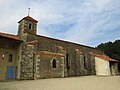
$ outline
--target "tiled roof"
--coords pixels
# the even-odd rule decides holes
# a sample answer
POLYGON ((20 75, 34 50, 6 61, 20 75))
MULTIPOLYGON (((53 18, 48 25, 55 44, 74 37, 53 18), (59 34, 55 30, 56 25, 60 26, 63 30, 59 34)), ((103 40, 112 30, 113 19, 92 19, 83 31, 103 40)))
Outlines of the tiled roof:
POLYGON ((24 19, 35 22, 39 22, 38 21, 29 16, 24 17, 22 20, 21 19, 18 23, 22 21, 24 19))
POLYGON ((38 43, 38 41, 36 40, 32 41, 27 42, 27 44, 31 44, 34 45, 38 43))
POLYGON ((115 60, 106 55, 104 55, 92 54, 94 56, 101 59, 109 61, 113 61, 117 62, 117 60, 115 60))
POLYGON ((12 39, 22 41, 21 39, 20 39, 15 35, 4 33, 0 32, 0 36, 12 39))
POLYGON ((59 56, 64 57, 66 55, 64 54, 56 53, 45 51, 40 51, 38 52, 32 52, 35 54, 45 54, 55 56, 59 56))

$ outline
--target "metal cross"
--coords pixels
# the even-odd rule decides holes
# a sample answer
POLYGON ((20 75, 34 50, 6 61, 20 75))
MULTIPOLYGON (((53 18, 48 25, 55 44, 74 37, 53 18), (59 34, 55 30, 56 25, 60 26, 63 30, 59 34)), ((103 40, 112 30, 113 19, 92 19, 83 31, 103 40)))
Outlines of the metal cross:
POLYGON ((28 17, 30 13, 30 8, 28 8, 28 17))

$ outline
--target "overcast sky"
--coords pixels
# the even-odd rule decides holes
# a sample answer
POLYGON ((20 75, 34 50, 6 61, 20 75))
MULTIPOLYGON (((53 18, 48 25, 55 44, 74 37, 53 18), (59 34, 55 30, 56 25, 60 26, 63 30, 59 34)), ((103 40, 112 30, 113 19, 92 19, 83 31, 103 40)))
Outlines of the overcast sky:
POLYGON ((0 0, 0 32, 3 32, 13 34, 17 34, 18 28, 18 24, 17 22, 28 14, 28 8, 31 8, 30 15, 32 17, 38 20, 38 29, 37 34, 55 38, 74 42, 85 45, 94 46, 95 46, 103 42, 112 41, 117 40, 115 39, 120 39, 120 0, 0 0))

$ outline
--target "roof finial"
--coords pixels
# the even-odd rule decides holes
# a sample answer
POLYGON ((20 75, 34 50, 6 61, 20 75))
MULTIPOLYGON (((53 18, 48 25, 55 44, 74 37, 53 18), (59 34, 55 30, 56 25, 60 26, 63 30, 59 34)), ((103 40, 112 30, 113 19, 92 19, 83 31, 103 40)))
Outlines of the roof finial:
POLYGON ((30 8, 28 8, 28 17, 30 13, 30 8))

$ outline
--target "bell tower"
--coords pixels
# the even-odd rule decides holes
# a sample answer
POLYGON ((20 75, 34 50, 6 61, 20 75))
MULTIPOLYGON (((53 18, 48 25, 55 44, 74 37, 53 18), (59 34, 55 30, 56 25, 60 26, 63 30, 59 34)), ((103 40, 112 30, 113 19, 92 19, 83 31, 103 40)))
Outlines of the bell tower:
POLYGON ((27 44, 28 41, 29 43, 29 38, 33 38, 30 36, 34 36, 32 37, 36 36, 37 28, 37 23, 38 21, 29 16, 29 13, 28 16, 25 17, 18 22, 19 26, 18 24, 18 34, 17 36, 22 40, 24 41, 20 44, 20 45, 18 49, 18 56, 19 54, 18 62, 18 66, 19 64, 18 69, 19 74, 18 72, 18 78, 23 79, 32 79, 33 77, 33 64, 32 66, 33 62, 33 57, 32 59, 33 55, 33 52, 32 54, 34 47, 35 46, 27 44))
POLYGON ((37 23, 38 21, 34 19, 28 15, 28 16, 25 17, 18 22, 19 23, 18 30, 18 37, 22 39, 25 35, 30 34, 36 35, 37 29, 37 23))

